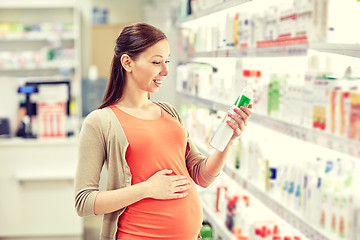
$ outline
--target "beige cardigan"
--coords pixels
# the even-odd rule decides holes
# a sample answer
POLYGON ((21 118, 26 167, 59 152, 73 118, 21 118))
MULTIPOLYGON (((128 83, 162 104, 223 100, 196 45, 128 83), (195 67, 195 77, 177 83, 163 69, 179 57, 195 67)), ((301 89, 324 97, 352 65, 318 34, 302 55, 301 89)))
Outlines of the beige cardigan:
MULTIPOLYGON (((126 151, 129 144, 122 128, 116 116, 110 108, 106 108, 94 110, 84 120, 80 134, 79 141, 79 155, 75 181, 75 204, 76 210, 79 216, 90 216, 94 215, 94 205, 95 199, 99 191, 100 172, 104 164, 107 170, 107 190, 113 190, 125 187, 131 185, 131 174, 125 158, 126 151)), ((203 187, 210 185, 215 178, 207 173, 205 166, 207 158, 202 155, 191 141, 187 131, 187 140, 186 165, 190 175, 195 183, 203 187)), ((116 238, 117 225, 119 216, 124 212, 125 208, 116 211, 105 215, 104 213, 100 239, 105 240, 116 238)), ((174 117, 183 125, 182 121, 175 108, 168 104, 159 102, 158 104, 167 112, 174 117)))

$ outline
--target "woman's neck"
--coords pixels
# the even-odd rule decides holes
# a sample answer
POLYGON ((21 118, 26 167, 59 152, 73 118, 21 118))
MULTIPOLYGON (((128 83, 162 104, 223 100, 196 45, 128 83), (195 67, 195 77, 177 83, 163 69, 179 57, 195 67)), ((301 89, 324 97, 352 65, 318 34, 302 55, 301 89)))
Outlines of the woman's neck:
POLYGON ((131 80, 130 76, 127 76, 128 81, 126 81, 126 83, 124 87, 122 96, 118 102, 116 104, 124 107, 131 108, 142 108, 148 106, 150 102, 148 98, 148 92, 142 90, 137 86, 135 85, 133 80, 131 80))
POLYGON ((129 108, 142 108, 147 106, 152 102, 148 99, 148 95, 146 92, 145 94, 139 95, 132 94, 130 95, 123 95, 123 96, 116 104, 116 105, 129 108))

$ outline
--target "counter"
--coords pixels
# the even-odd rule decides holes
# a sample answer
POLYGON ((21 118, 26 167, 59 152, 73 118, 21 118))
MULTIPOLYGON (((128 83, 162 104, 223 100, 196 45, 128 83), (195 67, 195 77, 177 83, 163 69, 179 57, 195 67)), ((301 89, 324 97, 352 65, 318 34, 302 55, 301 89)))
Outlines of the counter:
POLYGON ((0 189, 1 193, 0 216, 0 239, 38 239, 42 237, 49 239, 70 239, 68 240, 82 239, 83 229, 82 219, 77 216, 74 206, 74 195, 73 184, 78 153, 78 143, 76 138, 54 139, 29 139, 11 138, 9 139, 0 139, 0 189))

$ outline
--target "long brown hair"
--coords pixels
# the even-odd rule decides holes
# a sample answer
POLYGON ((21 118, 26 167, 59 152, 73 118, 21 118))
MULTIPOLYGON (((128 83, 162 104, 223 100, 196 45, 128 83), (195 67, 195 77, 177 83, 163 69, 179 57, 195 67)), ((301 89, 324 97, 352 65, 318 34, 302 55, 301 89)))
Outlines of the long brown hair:
POLYGON ((137 23, 126 27, 122 30, 119 36, 116 41, 116 45, 114 51, 114 56, 112 60, 112 64, 110 77, 104 97, 102 103, 98 108, 100 109, 108 106, 115 103, 122 97, 123 91, 125 84, 125 70, 121 64, 120 59, 123 54, 128 54, 132 60, 136 60, 139 55, 143 52, 149 47, 166 38, 165 34, 159 29, 151 25, 144 23, 137 23))

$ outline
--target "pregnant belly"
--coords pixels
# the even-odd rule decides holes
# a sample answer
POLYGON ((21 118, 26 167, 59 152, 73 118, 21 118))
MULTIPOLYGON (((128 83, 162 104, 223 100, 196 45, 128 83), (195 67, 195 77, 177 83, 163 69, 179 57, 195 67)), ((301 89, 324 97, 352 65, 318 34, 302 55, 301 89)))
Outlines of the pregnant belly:
POLYGON ((116 237, 126 239, 172 239, 187 240, 196 239, 196 237, 199 232, 203 218, 200 199, 194 185, 188 191, 189 194, 184 198, 178 199, 167 200, 145 199, 129 206, 126 210, 120 217, 118 225, 118 233, 116 237))

